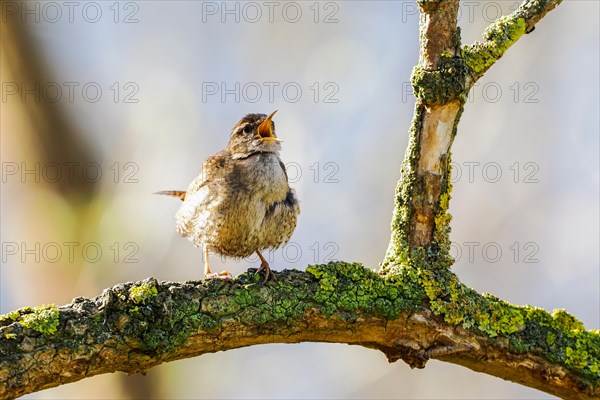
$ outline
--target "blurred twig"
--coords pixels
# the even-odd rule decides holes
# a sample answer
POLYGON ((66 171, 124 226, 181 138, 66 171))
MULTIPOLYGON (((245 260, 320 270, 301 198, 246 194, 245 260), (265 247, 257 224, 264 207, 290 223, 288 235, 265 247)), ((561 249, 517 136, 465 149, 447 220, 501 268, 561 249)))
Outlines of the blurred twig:
MULTIPOLYGON (((96 193, 98 180, 89 179, 81 172, 83 167, 91 163, 97 163, 101 158, 82 130, 69 116, 64 102, 58 102, 48 98, 47 91, 40 89, 45 85, 56 81, 49 65, 49 61, 42 56, 42 50, 32 38, 31 25, 21 21, 20 15, 23 7, 32 7, 25 2, 2 2, 11 4, 2 4, 2 18, 0 40, 2 51, 2 64, 7 70, 3 71, 3 91, 5 83, 18 88, 18 92, 10 97, 17 107, 22 107, 30 123, 30 128, 17 132, 3 132, 3 134, 18 135, 19 141, 32 141, 34 153, 26 163, 30 171, 36 165, 45 166, 51 164, 59 165, 63 171, 77 171, 49 186, 57 191, 69 203, 76 214, 79 226, 78 235, 89 235, 85 228, 96 224, 95 215, 87 212, 96 193), (22 90, 28 90, 25 95, 22 90)), ((157 380, 141 382, 138 378, 122 377, 123 385, 129 398, 148 398, 157 380)), ((73 268, 68 271, 69 279, 76 279, 80 271, 73 268)), ((70 280, 56 278, 62 283, 70 284, 70 280)))
MULTIPOLYGON (((40 49, 27 29, 28 24, 22 23, 18 15, 6 15, 8 8, 3 3, 0 41, 2 49, 2 64, 8 68, 7 74, 12 82, 3 81, 3 86, 8 83, 14 84, 19 90, 20 102, 30 120, 33 129, 29 132, 39 152, 36 161, 43 165, 54 163, 61 165, 77 165, 81 166, 98 161, 99 155, 85 138, 80 130, 67 115, 65 107, 59 102, 48 100, 46 91, 34 88, 57 80, 52 76, 47 60, 43 59, 40 49), (35 93, 27 95, 26 99, 22 98, 24 88, 35 93)), ((57 184, 60 193, 70 200, 78 202, 85 202, 91 198, 96 183, 80 174, 73 174, 73 179, 61 179, 57 184)), ((27 7, 26 2, 10 2, 12 7, 27 7)))

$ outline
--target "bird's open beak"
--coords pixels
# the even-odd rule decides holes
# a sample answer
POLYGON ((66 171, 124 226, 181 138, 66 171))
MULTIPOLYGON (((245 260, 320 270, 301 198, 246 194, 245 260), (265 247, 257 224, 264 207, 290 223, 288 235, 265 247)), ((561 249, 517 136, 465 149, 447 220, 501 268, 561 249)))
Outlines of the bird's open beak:
POLYGON ((272 113, 260 124, 258 128, 258 132, 262 139, 267 140, 277 140, 273 133, 272 125, 271 120, 274 115, 277 111, 277 110, 272 113))

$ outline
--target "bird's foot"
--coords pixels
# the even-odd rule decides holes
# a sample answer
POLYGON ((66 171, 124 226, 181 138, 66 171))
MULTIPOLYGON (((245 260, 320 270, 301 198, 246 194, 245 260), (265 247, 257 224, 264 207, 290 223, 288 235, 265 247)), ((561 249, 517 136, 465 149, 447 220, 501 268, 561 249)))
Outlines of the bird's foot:
POLYGON ((255 274, 259 274, 261 271, 265 271, 265 276, 263 282, 263 284, 265 284, 270 280, 276 281, 277 280, 275 275, 270 268, 269 264, 265 261, 263 261, 258 269, 255 274))
POLYGON ((232 280, 234 278, 233 277, 231 273, 227 271, 221 271, 220 273, 216 273, 208 272, 210 273, 205 273, 205 280, 212 279, 232 280))

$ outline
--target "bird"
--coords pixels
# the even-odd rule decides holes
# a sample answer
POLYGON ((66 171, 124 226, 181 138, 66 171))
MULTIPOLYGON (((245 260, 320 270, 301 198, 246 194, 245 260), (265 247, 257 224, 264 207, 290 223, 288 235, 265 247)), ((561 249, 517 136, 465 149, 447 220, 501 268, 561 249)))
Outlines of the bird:
POLYGON ((176 230, 182 236, 187 238, 197 247, 204 247, 205 257, 204 271, 205 279, 232 279, 229 272, 212 273, 209 264, 209 252, 235 258, 246 258, 256 252, 262 264, 255 273, 265 272, 263 283, 277 279, 260 251, 278 248, 288 242, 296 226, 300 208, 296 193, 289 185, 286 168, 280 157, 281 141, 276 135, 273 119, 275 111, 269 115, 257 113, 245 115, 233 128, 225 149, 207 158, 202 165, 201 172, 191 183, 186 191, 171 190, 155 192, 159 194, 173 196, 183 201, 176 215, 176 230))

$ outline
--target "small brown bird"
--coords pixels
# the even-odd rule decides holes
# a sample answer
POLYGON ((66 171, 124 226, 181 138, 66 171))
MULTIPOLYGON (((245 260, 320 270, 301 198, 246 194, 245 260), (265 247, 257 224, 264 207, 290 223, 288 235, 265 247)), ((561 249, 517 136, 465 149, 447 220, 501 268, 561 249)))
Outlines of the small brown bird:
POLYGON ((264 114, 248 114, 239 121, 232 130, 227 147, 222 151, 208 158, 203 164, 201 174, 191 183, 186 191, 165 191, 156 193, 174 196, 184 201, 176 215, 176 229, 183 236, 188 238, 197 247, 204 245, 205 257, 205 278, 228 278, 232 275, 228 272, 212 273, 209 266, 208 251, 235 258, 245 258, 256 252, 262 262, 258 272, 265 271, 264 283, 275 278, 266 259, 261 254, 261 250, 278 248, 289 240, 295 228, 300 209, 294 190, 290 188, 285 167, 279 156, 281 146, 272 119, 274 112, 268 116, 264 114))

